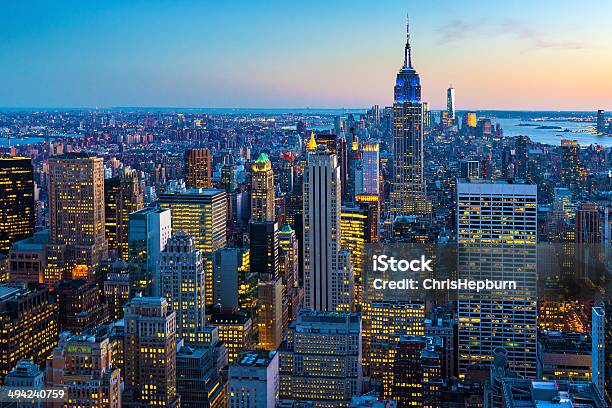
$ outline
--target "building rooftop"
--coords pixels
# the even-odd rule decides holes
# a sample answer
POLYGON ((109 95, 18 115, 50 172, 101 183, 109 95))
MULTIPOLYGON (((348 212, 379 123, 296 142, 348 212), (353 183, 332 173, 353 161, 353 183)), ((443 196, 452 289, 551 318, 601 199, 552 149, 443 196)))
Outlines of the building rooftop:
POLYGON ((254 351, 248 351, 240 354, 237 360, 232 364, 235 365, 245 367, 267 367, 273 359, 277 351, 252 350, 254 351))
POLYGON ((513 178, 505 179, 493 179, 471 178, 460 178, 456 181, 459 183, 468 184, 482 184, 487 185, 485 184, 494 185, 535 185, 535 183, 529 180, 519 179, 511 179, 513 178))
POLYGON ((23 251, 39 251, 44 250, 49 241, 49 229, 39 231, 35 232, 32 236, 19 241, 16 241, 13 245, 12 250, 23 251))
POLYGON ((608 406, 603 397, 592 383, 572 383, 561 381, 535 381, 524 379, 506 378, 502 380, 505 408, 607 408, 608 406))
POLYGON ((182 195, 197 196, 211 197, 220 194, 225 194, 225 191, 223 190, 211 188, 188 188, 190 189, 168 191, 159 194, 159 197, 178 196, 182 195))
POLYGON ((589 334, 583 333, 577 333, 553 331, 543 331, 538 336, 538 340, 544 353, 582 354, 591 354, 591 339, 589 334))

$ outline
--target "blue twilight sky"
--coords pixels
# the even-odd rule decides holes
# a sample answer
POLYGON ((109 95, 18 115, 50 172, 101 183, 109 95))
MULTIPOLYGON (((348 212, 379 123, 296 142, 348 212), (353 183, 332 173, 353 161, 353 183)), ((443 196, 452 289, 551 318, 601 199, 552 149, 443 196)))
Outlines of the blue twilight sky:
POLYGON ((0 0, 0 106, 42 107, 123 106, 230 107, 356 107, 391 103, 394 77, 403 60, 405 13, 410 12, 414 65, 421 74, 424 98, 436 108, 444 107, 446 89, 451 82, 456 89, 458 109, 612 109, 612 1, 480 1, 334 0, 288 1, 152 1, 22 1, 0 0))

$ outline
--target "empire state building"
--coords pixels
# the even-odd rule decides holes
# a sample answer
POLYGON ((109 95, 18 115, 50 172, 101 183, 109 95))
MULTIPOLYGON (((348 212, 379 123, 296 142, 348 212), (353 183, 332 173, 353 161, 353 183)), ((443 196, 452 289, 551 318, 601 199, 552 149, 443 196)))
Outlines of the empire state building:
POLYGON ((395 217, 410 215, 423 215, 429 212, 428 207, 423 169, 424 165, 423 142, 423 106, 421 100, 421 90, 420 77, 412 65, 409 27, 407 23, 407 35, 403 67, 398 72, 394 89, 393 121, 394 172, 392 181, 391 202, 391 215, 395 217))

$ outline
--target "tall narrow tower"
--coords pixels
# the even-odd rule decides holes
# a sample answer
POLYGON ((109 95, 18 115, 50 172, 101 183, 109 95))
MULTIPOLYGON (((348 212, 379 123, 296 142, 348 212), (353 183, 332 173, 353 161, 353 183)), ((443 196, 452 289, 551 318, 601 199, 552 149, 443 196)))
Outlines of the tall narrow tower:
POLYGON ((70 153, 49 159, 49 217, 50 221, 49 260, 46 281, 52 282, 65 278, 85 278, 91 282, 95 280, 100 262, 106 258, 108 249, 105 234, 104 179, 103 159, 82 153, 70 153))
POLYGON ((455 105, 455 90, 451 85, 447 90, 447 108, 449 121, 454 122, 456 118, 455 105))
POLYGON ((352 294, 351 270, 345 263, 341 253, 340 240, 341 192, 340 171, 336 155, 329 152, 325 146, 318 146, 314 152, 309 153, 307 166, 304 175, 303 191, 304 221, 304 274, 305 306, 317 310, 334 311, 353 304, 349 298, 352 294))
POLYGON ((396 216, 422 214, 427 212, 427 206, 423 166, 423 106, 421 100, 421 88, 419 75, 412 66, 409 26, 407 23, 407 34, 404 63, 397 75, 394 91, 393 119, 394 174, 392 183, 391 202, 391 215, 396 216))
POLYGON ((275 205, 274 182, 274 176, 271 163, 267 155, 262 153, 253 165, 252 184, 251 211, 251 218, 253 222, 257 222, 274 221, 275 217, 275 205))

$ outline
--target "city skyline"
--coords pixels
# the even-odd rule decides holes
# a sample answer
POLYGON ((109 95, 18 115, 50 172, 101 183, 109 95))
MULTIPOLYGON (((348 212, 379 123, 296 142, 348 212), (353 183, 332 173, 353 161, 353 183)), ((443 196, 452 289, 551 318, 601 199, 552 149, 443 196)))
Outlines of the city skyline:
POLYGON ((12 16, 0 30, 5 41, 0 45, 0 72, 6 85, 0 92, 0 107, 102 107, 125 106, 153 107, 284 108, 363 108, 376 103, 384 106, 392 102, 392 79, 402 61, 399 55, 403 46, 403 22, 407 10, 410 14, 417 70, 423 73, 423 98, 434 110, 446 107, 445 91, 451 83, 456 90, 457 109, 591 110, 597 107, 612 109, 612 82, 606 75, 612 68, 609 45, 604 42, 611 34, 604 17, 612 6, 602 1, 585 8, 573 2, 552 10, 552 2, 513 5, 505 4, 489 10, 481 0, 456 5, 445 1, 435 10, 413 2, 379 1, 374 7, 366 2, 307 3, 254 5, 241 2, 207 6, 193 2, 170 4, 161 2, 145 7, 108 1, 104 6, 78 3, 9 5, 6 15, 12 16))
POLYGON ((0 108, 0 406, 132 408, 418 408, 612 407, 612 118, 584 81, 598 82, 597 91, 608 92, 599 75, 574 63, 607 68, 605 61, 567 56, 594 49, 571 31, 582 15, 571 7, 501 5, 492 12, 481 0, 411 7, 411 15, 395 19, 407 5, 384 0, 365 9, 361 3, 310 4, 305 12, 301 4, 213 4, 186 2, 114 3, 99 6, 78 2, 22 8, 33 31, 6 24, 8 49, 36 31, 62 36, 46 38, 39 64, 21 68, 23 54, 11 52, 12 61, 3 61, 4 44, 0 44, 0 75, 9 66, 0 100, 18 88, 11 101, 51 95, 61 98, 185 98, 187 88, 197 100, 277 100, 362 101, 368 109, 110 108, 0 108), (466 110, 468 100, 515 102, 506 85, 523 105, 555 99, 568 104, 588 99, 599 107, 581 112, 466 110), (543 81, 537 70, 515 57, 523 52, 534 63, 560 66, 543 81), (543 19, 537 30, 549 29, 542 16, 556 19, 556 30, 532 31, 533 15, 543 19), (395 46, 398 38, 379 22, 402 26, 403 47, 395 46), (436 29, 449 14, 455 13, 451 25, 436 29), (394 98, 380 103, 376 98, 389 92, 394 98), (469 72, 452 71, 457 64, 470 68, 469 72), (393 72, 385 72, 385 61, 393 62, 393 72), (477 24, 461 22, 466 14, 477 24), (180 38, 198 39, 189 46, 180 38), (494 25, 504 34, 487 31, 494 25))

